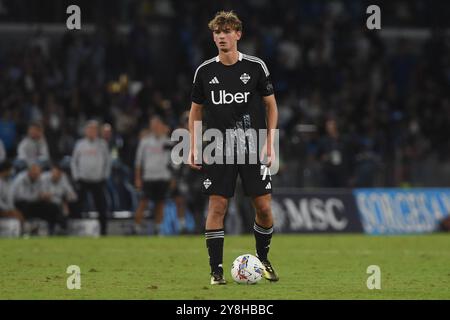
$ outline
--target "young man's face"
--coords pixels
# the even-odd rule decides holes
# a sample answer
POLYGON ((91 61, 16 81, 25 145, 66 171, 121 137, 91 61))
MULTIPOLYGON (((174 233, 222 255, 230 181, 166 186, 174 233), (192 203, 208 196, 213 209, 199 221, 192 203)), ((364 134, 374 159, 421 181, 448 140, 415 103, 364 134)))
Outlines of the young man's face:
POLYGON ((233 29, 229 26, 225 26, 221 27, 217 27, 213 32, 213 38, 218 50, 224 52, 228 52, 232 50, 237 49, 237 41, 240 40, 242 33, 233 29))

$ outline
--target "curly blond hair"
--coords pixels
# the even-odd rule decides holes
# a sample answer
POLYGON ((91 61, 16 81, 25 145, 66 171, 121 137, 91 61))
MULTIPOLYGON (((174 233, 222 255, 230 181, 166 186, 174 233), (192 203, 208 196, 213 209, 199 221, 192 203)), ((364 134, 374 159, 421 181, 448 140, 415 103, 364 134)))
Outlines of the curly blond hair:
POLYGON ((232 11, 218 11, 215 16, 208 24, 209 29, 212 31, 217 30, 217 29, 222 30, 228 27, 236 31, 242 31, 242 23, 241 21, 236 14, 232 11))

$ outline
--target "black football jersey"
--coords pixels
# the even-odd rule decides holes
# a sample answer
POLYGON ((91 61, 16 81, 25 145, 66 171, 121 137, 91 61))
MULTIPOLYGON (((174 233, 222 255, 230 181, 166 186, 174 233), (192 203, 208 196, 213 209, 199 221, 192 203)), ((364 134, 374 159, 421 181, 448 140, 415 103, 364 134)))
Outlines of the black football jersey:
POLYGON ((239 53, 239 59, 234 65, 225 65, 221 63, 218 56, 203 62, 197 69, 194 76, 192 93, 191 97, 193 102, 203 105, 204 121, 206 124, 206 128, 214 128, 224 132, 228 129, 241 129, 245 130, 252 128, 256 130, 261 129, 266 129, 266 113, 264 105, 262 101, 262 97, 272 95, 274 91, 270 78, 268 69, 264 62, 259 58, 239 53))

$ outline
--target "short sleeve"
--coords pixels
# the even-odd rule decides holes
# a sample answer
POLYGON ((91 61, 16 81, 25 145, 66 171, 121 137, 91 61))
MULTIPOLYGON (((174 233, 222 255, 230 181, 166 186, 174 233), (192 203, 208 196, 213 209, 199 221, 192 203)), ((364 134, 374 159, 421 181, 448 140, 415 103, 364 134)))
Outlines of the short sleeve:
POLYGON ((204 91, 201 74, 200 70, 198 70, 195 75, 194 78, 192 90, 191 94, 191 98, 192 102, 199 104, 203 104, 205 100, 205 96, 204 91))
POLYGON ((264 63, 262 64, 260 69, 260 73, 257 86, 257 91, 263 96, 269 96, 273 94, 274 94, 274 90, 270 75, 268 70, 264 63))

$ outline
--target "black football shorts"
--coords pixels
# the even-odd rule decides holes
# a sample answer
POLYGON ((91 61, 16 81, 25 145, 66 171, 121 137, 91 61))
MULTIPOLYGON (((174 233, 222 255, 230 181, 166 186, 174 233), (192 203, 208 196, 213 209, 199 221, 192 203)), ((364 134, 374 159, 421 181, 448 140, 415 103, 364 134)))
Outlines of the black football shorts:
POLYGON ((156 180, 154 181, 144 181, 143 186, 142 198, 145 199, 153 201, 161 201, 166 199, 170 185, 170 182, 166 180, 156 180))
POLYGON ((211 195, 220 195, 229 198, 233 197, 235 190, 237 176, 239 175, 243 185, 244 193, 248 196, 257 196, 272 193, 272 185, 270 169, 261 164, 210 164, 208 165, 204 163, 202 169, 204 176, 202 189, 204 194, 211 195))

